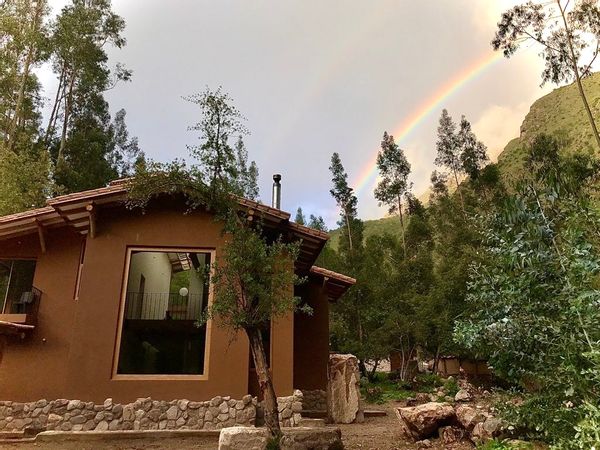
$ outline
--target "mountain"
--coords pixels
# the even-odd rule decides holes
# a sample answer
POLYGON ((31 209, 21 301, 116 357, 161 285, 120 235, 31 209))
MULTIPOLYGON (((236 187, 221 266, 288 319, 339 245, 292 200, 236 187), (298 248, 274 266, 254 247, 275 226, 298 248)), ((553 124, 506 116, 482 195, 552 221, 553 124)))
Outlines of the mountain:
MULTIPOLYGON (((564 151, 568 153, 585 153, 590 154, 596 152, 596 144, 586 113, 582 104, 576 84, 572 84, 557 89, 536 101, 531 107, 522 124, 519 137, 509 142, 498 158, 498 165, 503 177, 507 182, 515 178, 523 168, 527 145, 533 140, 536 135, 543 133, 559 136, 565 144, 564 151)), ((600 73, 596 73, 584 80, 584 89, 594 117, 600 118, 600 73)))
MULTIPOLYGON (((527 146, 540 132, 559 136, 565 144, 564 151, 568 153, 585 153, 590 154, 596 152, 596 145, 576 84, 572 84, 557 89, 534 102, 520 127, 520 136, 510 141, 498 157, 498 165, 503 178, 507 183, 515 179, 523 169, 527 146)), ((387 232, 394 235, 399 236, 400 231, 398 217, 385 217, 380 219, 364 221, 364 234, 366 239, 370 235, 387 232)), ((600 118, 600 71, 584 80, 584 89, 594 117, 600 118)), ((340 230, 332 230, 330 244, 336 249, 339 238, 340 230)))

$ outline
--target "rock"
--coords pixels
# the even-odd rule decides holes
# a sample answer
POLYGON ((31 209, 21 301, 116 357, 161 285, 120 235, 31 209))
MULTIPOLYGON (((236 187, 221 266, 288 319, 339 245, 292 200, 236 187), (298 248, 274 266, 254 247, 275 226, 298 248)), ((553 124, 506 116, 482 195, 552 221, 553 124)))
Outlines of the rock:
POLYGON ((416 440, 428 438, 434 434, 441 426, 450 425, 456 420, 455 412, 452 406, 446 403, 429 402, 415 407, 398 408, 398 413, 404 425, 407 432, 416 440))
POLYGON ((485 421, 476 424, 471 434, 471 438, 474 442, 479 443, 487 441, 499 436, 500 436, 502 429, 502 422, 500 419, 493 417, 487 417, 485 421))
POLYGON ((328 365, 327 408, 329 421, 333 423, 352 423, 360 416, 358 411, 362 411, 361 397, 359 388, 360 376, 358 365, 358 360, 355 356, 347 354, 334 354, 329 357, 328 365))
POLYGON ((179 409, 183 411, 186 410, 189 404, 189 401, 185 399, 181 400, 180 400, 177 402, 179 409))
POLYGON ((175 404, 168 409, 166 413, 168 421, 169 420, 174 420, 177 418, 178 414, 178 408, 175 404))
POLYGON ((472 400, 472 396, 468 390, 464 389, 460 389, 457 393, 454 398, 455 401, 460 402, 467 402, 472 400))
POLYGON ((244 404, 245 405, 246 405, 252 402, 252 396, 248 394, 243 397, 242 400, 244 404))
POLYGON ((107 431, 109 427, 109 426, 108 422, 103 420, 98 423, 95 428, 96 431, 107 431))
POLYGON ((453 444, 462 441, 465 437, 467 433, 464 429, 458 427, 452 426, 445 426, 447 427, 442 427, 438 429, 439 436, 441 440, 444 444, 453 444))
POLYGON ((430 395, 426 393, 417 393, 415 397, 415 400, 417 404, 427 403, 431 401, 430 399, 430 395))
POLYGON ((228 413, 229 409, 228 403, 224 402, 219 405, 219 409, 220 413, 228 413))
POLYGON ((72 400, 68 402, 67 407, 67 411, 71 411, 76 409, 80 409, 84 407, 84 405, 82 401, 78 400, 72 400))
POLYGON ((113 399, 111 398, 107 398, 106 400, 105 398, 104 404, 103 402, 105 408, 108 409, 112 409, 113 403, 113 399))
POLYGON ((220 396, 216 396, 210 400, 210 405, 213 406, 219 406, 222 402, 222 397, 220 396))
POLYGON ((485 421, 487 417, 484 412, 476 408, 470 406, 464 405, 458 405, 455 410, 457 419, 461 426, 468 431, 472 431, 476 424, 480 423, 485 421))
POLYGON ((431 448, 433 445, 431 441, 427 439, 425 439, 423 440, 417 441, 416 444, 418 449, 429 448, 431 448))
POLYGON ((123 411, 123 407, 121 404, 117 404, 113 406, 112 410, 112 414, 116 417, 119 418, 123 411))
POLYGON ((82 415, 79 415, 72 417, 70 420, 71 423, 75 425, 76 424, 82 424, 86 422, 86 418, 82 415))
MULTIPOLYGON (((319 450, 342 449, 341 432, 339 428, 286 428, 282 429, 283 435, 280 444, 281 450, 319 450)), ((268 437, 268 433, 265 428, 243 427, 232 427, 221 430, 218 450, 244 450, 265 449, 268 437)))

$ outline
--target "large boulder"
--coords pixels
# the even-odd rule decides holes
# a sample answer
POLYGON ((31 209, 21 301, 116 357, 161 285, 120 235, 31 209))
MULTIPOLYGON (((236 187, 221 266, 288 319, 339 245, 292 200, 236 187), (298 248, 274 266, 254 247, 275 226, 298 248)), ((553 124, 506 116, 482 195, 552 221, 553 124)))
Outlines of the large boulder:
POLYGON ((360 374, 358 364, 358 360, 354 355, 346 354, 334 354, 329 356, 328 369, 327 402, 328 419, 332 423, 342 423, 347 424, 364 420, 364 414, 362 408, 360 392, 360 374))
POLYGON ((416 440, 424 439, 433 435, 442 426, 452 425, 456 421, 456 417, 454 409, 451 404, 446 403, 431 402, 413 407, 397 408, 398 415, 402 422, 407 433, 416 440))
MULTIPOLYGON (((343 449, 340 429, 331 427, 307 428, 295 427, 297 428, 282 428, 283 437, 280 442, 280 448, 283 450, 339 450, 343 449)), ((221 429, 218 450, 265 450, 268 442, 268 432, 266 428, 241 427, 230 427, 221 429)))

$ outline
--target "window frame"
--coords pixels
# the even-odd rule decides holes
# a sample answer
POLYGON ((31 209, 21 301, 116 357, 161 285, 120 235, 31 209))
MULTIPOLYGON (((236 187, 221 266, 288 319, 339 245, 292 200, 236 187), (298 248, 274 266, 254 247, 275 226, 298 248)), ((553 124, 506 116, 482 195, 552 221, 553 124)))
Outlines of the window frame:
MULTIPOLYGON (((32 282, 32 288, 36 288, 35 283, 36 277, 38 270, 38 262, 39 262, 37 257, 31 257, 17 256, 13 257, 9 256, 0 256, 0 260, 6 260, 14 262, 15 261, 31 261, 35 262, 35 267, 32 282)), ((0 302, 2 302, 2 308, 0 308, 0 315, 5 317, 12 316, 23 315, 21 314, 14 314, 5 312, 6 307, 6 303, 8 292, 9 287, 10 289, 10 279, 6 290, 4 297, 0 298, 0 302)), ((11 279, 12 277, 12 267, 11 269, 11 279)))
MULTIPOLYGON (((206 324, 206 333, 204 353, 204 365, 202 374, 119 374, 118 370, 123 324, 124 319, 127 289, 129 277, 131 258, 133 252, 175 252, 198 253, 206 253, 210 255, 211 266, 214 262, 216 255, 216 249, 203 247, 179 247, 157 246, 127 246, 121 285, 121 291, 114 352, 111 377, 112 380, 170 381, 178 380, 199 381, 207 381, 209 378, 211 338, 212 334, 212 318, 209 318, 206 324)), ((207 308, 212 306, 214 294, 213 284, 209 282, 207 308)), ((211 268, 209 277, 213 275, 213 269, 211 268)))

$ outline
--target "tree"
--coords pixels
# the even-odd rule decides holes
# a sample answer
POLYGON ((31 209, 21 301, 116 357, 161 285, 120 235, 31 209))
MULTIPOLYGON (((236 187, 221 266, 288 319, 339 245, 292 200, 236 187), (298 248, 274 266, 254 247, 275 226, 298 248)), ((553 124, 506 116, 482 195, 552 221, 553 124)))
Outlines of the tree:
POLYGON ((600 166, 595 159, 580 155, 564 158, 559 156, 560 145, 554 138, 542 135, 537 137, 531 146, 527 166, 528 170, 515 194, 507 197, 501 208, 484 219, 485 244, 481 252, 484 256, 470 269, 468 295, 469 313, 456 326, 455 337, 458 342, 488 359, 497 375, 528 390, 522 405, 507 413, 515 425, 564 448, 591 448, 599 442, 584 441, 575 428, 598 421, 598 402, 600 358, 600 312, 597 307, 600 297, 597 287, 597 280, 600 273, 600 254, 598 250, 598 216, 589 195, 596 190, 600 166))
MULTIPOLYGON (((51 39, 53 68, 58 77, 59 82, 46 131, 45 140, 47 144, 54 136, 55 129, 60 125, 60 134, 56 152, 57 169, 60 170, 66 156, 69 134, 75 134, 82 120, 87 124, 91 121, 97 133, 106 132, 108 108, 102 93, 111 88, 120 80, 130 80, 131 72, 118 63, 113 73, 107 65, 108 58, 105 47, 111 45, 121 49, 126 43, 122 35, 125 25, 124 20, 112 11, 110 0, 73 0, 72 4, 65 6, 57 18, 53 27, 51 39)), ((79 132, 89 137, 91 133, 86 132, 85 128, 79 132)), ((72 170, 78 171, 76 167, 72 170)))
POLYGON ((571 0, 554 0, 556 1, 535 3, 531 1, 514 7, 503 13, 495 36, 492 42, 493 50, 502 50, 505 57, 510 58, 524 42, 530 41, 542 47, 540 55, 545 61, 545 67, 542 73, 542 85, 549 81, 556 84, 575 81, 591 128, 600 150, 600 136, 582 84, 582 79, 590 74, 592 65, 600 51, 600 11, 596 0, 582 0, 575 2, 570 11, 567 11, 571 0), (589 59, 583 61, 589 54, 589 59))
POLYGON ((480 141, 478 141, 476 136, 473 132, 470 122, 466 120, 465 116, 462 115, 459 130, 457 136, 457 144, 460 150, 460 159, 462 172, 466 174, 473 181, 477 179, 483 167, 489 160, 486 151, 486 146, 480 141))
POLYGON ((240 172, 235 163, 235 154, 231 153, 227 137, 231 134, 223 128, 223 124, 232 119, 223 111, 236 111, 227 95, 221 94, 219 89, 216 102, 212 92, 208 90, 204 98, 211 101, 200 101, 203 114, 201 123, 205 123, 207 132, 198 149, 192 149, 192 153, 200 159, 199 163, 188 166, 178 160, 168 164, 150 163, 139 167, 129 189, 129 206, 133 208, 145 206, 152 197, 166 193, 180 193, 184 195, 190 209, 210 210, 223 226, 225 244, 219 260, 213 263, 209 281, 214 289, 214 301, 209 307, 205 319, 216 318, 233 333, 243 330, 248 337, 260 388, 265 404, 265 421, 277 449, 281 433, 278 415, 277 400, 267 362, 261 332, 272 320, 299 309, 299 299, 293 295, 294 285, 302 281, 294 274, 294 264, 299 252, 299 243, 286 241, 286 237, 273 230, 265 231, 256 217, 246 214, 239 208, 237 196, 244 188, 231 175, 240 172), (214 149, 216 136, 219 136, 218 152, 214 149), (213 125, 220 128, 216 135, 212 134, 213 125), (221 113, 221 119, 214 118, 221 113))
POLYGON ((236 173, 234 182, 232 184, 237 187, 237 193, 243 197, 253 200, 258 200, 259 195, 258 180, 258 168, 254 160, 248 163, 248 154, 243 139, 239 135, 236 144, 236 166, 235 171, 236 173))
POLYGON ((110 154, 111 166, 117 169, 118 175, 120 177, 132 176, 135 172, 135 167, 141 164, 145 164, 145 153, 139 148, 138 137, 129 137, 129 132, 125 123, 126 111, 122 109, 116 113, 113 123, 113 149, 110 154))
POLYGON ((445 168, 451 173, 454 178, 461 202, 464 211, 464 200, 461 192, 459 188, 459 176, 462 171, 461 157, 460 150, 457 140, 456 129, 456 125, 446 109, 443 109, 439 122, 438 131, 438 139, 436 144, 437 150, 437 155, 435 160, 435 164, 445 168))
POLYGON ((438 128, 437 153, 435 164, 442 167, 446 168, 454 178, 461 203, 463 214, 466 214, 464 197, 460 185, 459 178, 463 175, 468 175, 471 180, 475 180, 478 176, 483 166, 488 160, 485 145, 477 139, 471 128, 471 125, 464 115, 461 118, 460 125, 457 132, 456 125, 445 108, 441 115, 438 128))
POLYGON ((16 0, 8 0, 3 3, 0 13, 0 42, 2 46, 2 57, 0 61, 0 87, 3 99, 0 103, 0 110, 2 139, 6 144, 6 148, 11 151, 18 151, 17 146, 23 147, 32 143, 32 137, 36 136, 39 119, 39 84, 33 69, 45 60, 47 55, 45 51, 47 29, 46 18, 48 14, 48 7, 46 1, 16 0))
POLYGON ((327 231, 327 227, 323 218, 324 217, 318 216, 318 217, 312 214, 311 214, 309 218, 308 226, 311 228, 326 232, 327 231))
POLYGON ((329 168, 332 175, 332 180, 333 186, 330 192, 340 210, 341 219, 338 223, 340 227, 344 227, 346 231, 345 235, 349 251, 352 252, 356 245, 362 245, 362 224, 357 223, 357 199, 347 181, 348 176, 342 164, 339 154, 336 152, 332 154, 331 163, 329 168), (360 241, 356 242, 356 237, 360 237, 360 241))
POLYGON ((389 214, 397 213, 399 217, 401 230, 401 235, 404 252, 406 255, 406 248, 405 231, 403 215, 403 205, 402 200, 404 195, 409 191, 411 187, 408 182, 408 177, 410 173, 411 167, 403 151, 394 141, 394 137, 384 132, 381 148, 377 157, 377 165, 381 179, 376 188, 374 193, 377 200, 382 204, 388 205, 389 214))
POLYGON ((220 87, 214 91, 207 88, 203 93, 192 95, 184 99, 198 106, 201 112, 201 120, 188 129, 199 132, 202 144, 188 147, 192 156, 196 158, 204 171, 203 176, 207 183, 215 190, 228 190, 231 186, 235 185, 238 174, 238 169, 235 149, 231 145, 229 141, 231 137, 239 136, 249 133, 243 124, 244 118, 234 105, 228 94, 222 92, 220 87))
POLYGON ((301 225, 305 225, 306 220, 301 207, 298 207, 295 218, 295 223, 297 223, 301 225))

